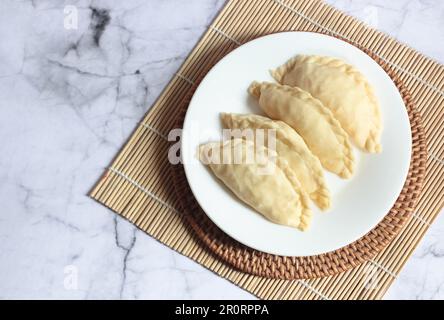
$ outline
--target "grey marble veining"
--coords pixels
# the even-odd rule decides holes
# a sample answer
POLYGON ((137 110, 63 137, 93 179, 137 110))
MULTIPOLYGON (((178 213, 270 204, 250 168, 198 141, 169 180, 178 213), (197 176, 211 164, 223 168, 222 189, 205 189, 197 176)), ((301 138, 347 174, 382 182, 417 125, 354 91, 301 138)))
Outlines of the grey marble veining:
MULTIPOLYGON (((249 294, 154 240, 85 195, 89 190, 184 60, 225 2, 221 0, 109 1, 5 1, 0 2, 0 164, 0 298, 71 298, 76 299, 209 298, 218 299, 255 298, 249 294), (74 6, 78 12, 77 29, 64 26, 67 6, 74 6)), ((444 49, 438 44, 444 42, 443 22, 444 4, 440 0, 355 1, 329 0, 332 4, 392 35, 443 63, 444 49)), ((387 298, 444 298, 444 219, 441 215, 435 222, 387 294, 387 298)))

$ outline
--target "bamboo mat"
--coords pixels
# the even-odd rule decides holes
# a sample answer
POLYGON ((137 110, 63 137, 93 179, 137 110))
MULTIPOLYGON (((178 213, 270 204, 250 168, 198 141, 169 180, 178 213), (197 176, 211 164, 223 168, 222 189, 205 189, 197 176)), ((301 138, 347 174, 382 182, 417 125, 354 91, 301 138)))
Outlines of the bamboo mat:
POLYGON ((155 238, 261 298, 272 299, 377 299, 383 296, 428 228, 444 205, 444 67, 389 37, 364 25, 321 1, 313 0, 230 0, 137 128, 127 143, 91 192, 92 197, 124 217, 155 238), (170 166, 167 157, 169 145, 167 138, 169 130, 174 127, 177 109, 194 85, 198 83, 215 63, 239 45, 260 36, 274 32, 296 30, 320 32, 344 38, 352 43, 366 48, 389 65, 411 93, 422 119, 427 139, 428 158, 423 189, 416 210, 403 229, 389 245, 374 258, 349 271, 332 276, 308 280, 282 280, 262 278, 237 271, 218 260, 199 242, 188 225, 182 220, 177 198, 169 176, 170 166))

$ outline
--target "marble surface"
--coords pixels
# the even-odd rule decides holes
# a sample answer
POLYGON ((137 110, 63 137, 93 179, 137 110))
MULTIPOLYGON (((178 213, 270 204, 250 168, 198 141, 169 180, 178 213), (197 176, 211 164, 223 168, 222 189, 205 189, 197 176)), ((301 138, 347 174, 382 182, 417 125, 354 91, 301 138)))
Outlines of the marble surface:
MULTIPOLYGON (((42 1, 20 1, 2 0, 0 6, 0 185, 0 298, 132 299, 165 298, 253 299, 253 296, 154 240, 85 195, 89 190, 146 111, 168 82, 224 3, 220 0, 42 1), (78 14, 77 20, 71 15, 74 9, 78 14)), ((366 0, 362 1, 328 0, 334 5, 407 43, 444 64, 444 17, 444 3, 439 0, 366 0)), ((408 299, 444 298, 444 216, 440 215, 385 297, 408 299)))

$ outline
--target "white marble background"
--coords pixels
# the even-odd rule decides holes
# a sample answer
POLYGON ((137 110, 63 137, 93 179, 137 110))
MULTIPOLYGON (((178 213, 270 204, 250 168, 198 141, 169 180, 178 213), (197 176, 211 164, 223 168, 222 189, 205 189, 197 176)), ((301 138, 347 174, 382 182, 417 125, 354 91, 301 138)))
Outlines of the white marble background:
MULTIPOLYGON (((89 190, 138 122, 184 60, 223 4, 223 0, 40 1, 21 1, 1 0, 0 6, 0 298, 71 298, 75 299, 186 298, 234 299, 254 297, 152 239, 86 196, 89 190), (78 30, 68 30, 64 26, 64 7, 73 4, 79 11, 78 30), (74 286, 73 269, 77 272, 78 286, 74 286)), ((334 5, 370 23, 443 63, 444 59, 444 3, 439 0, 366 0, 360 1, 328 0, 334 5)), ((433 299, 444 298, 444 215, 436 221, 388 293, 386 298, 433 299)))

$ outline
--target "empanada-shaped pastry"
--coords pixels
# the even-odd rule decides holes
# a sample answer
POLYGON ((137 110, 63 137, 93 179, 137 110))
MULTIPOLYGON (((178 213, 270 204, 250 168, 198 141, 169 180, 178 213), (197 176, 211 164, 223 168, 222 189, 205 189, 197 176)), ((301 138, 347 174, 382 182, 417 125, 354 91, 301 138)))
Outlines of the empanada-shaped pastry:
POLYGON ((265 82, 261 83, 253 82, 249 89, 251 94, 259 99, 259 105, 267 115, 273 119, 281 120, 285 122, 295 129, 303 139, 314 155, 318 157, 323 167, 343 178, 348 178, 352 175, 354 168, 354 158, 347 134, 342 128, 339 123, 333 116, 330 110, 324 106, 320 101, 314 98, 307 92, 299 88, 265 82))
POLYGON ((240 199, 256 210, 272 222, 297 228, 303 230, 308 228, 311 218, 308 196, 302 188, 295 174, 288 165, 287 161, 277 156, 275 152, 263 146, 255 148, 254 142, 242 139, 232 139, 221 142, 210 143, 199 146, 199 158, 203 163, 208 165, 216 176, 240 199), (256 154, 255 161, 248 161, 246 154, 256 154), (239 158, 243 161, 235 161, 239 158))
POLYGON ((368 81, 357 69, 341 60, 333 57, 299 55, 272 72, 272 76, 281 84, 298 87, 309 92, 331 110, 351 139, 358 147, 365 151, 375 153, 380 152, 382 148, 380 142, 382 126, 379 104, 372 88, 368 81))
MULTIPOLYGON (((223 127, 229 129, 250 130, 255 134, 257 129, 262 129, 265 131, 270 129, 275 130, 275 145, 277 154, 286 160, 291 168, 295 173, 302 187, 319 208, 323 210, 330 208, 330 194, 324 180, 324 176, 320 161, 316 156, 314 156, 307 146, 304 141, 294 129, 282 121, 275 121, 262 116, 251 114, 241 115, 243 114, 223 113, 221 115, 223 127)), ((262 132, 264 145, 270 147, 268 143, 268 132, 262 132)))

